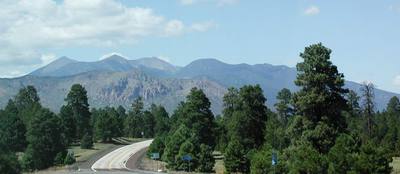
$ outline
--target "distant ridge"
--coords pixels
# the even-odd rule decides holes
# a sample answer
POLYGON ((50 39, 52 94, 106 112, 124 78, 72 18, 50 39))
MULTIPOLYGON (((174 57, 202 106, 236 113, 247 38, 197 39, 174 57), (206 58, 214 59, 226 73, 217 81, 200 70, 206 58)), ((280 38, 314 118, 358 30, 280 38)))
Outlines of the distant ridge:
MULTIPOLYGON (((250 84, 260 84, 267 99, 267 104, 271 109, 276 101, 276 95, 283 87, 294 91, 298 90, 294 83, 297 73, 295 68, 280 65, 262 64, 251 65, 247 64, 228 64, 212 58, 198 59, 183 67, 178 67, 156 57, 152 57, 130 60, 118 55, 112 55, 101 60, 93 62, 81 62, 65 57, 60 58, 26 76, 12 79, 0 79, 0 106, 4 106, 10 97, 16 94, 19 88, 28 85, 35 85, 41 95, 43 104, 57 111, 62 104, 67 92, 73 83, 81 83, 87 87, 91 106, 95 107, 120 104, 124 106, 129 106, 135 97, 143 96, 147 105, 153 103, 165 105, 169 111, 173 110, 189 91, 193 87, 202 88, 213 103, 213 111, 218 114, 222 109, 222 96, 228 87, 239 87, 250 84)), ((376 109, 383 110, 391 97, 400 95, 392 92, 376 89, 376 109)), ((360 93, 361 84, 346 80, 346 87, 360 93)))
POLYGON ((70 59, 66 57, 62 57, 39 69, 32 72, 28 75, 40 76, 61 77, 75 75, 87 72, 94 71, 104 70, 105 71, 130 71, 136 69, 140 69, 151 74, 158 73, 158 71, 164 71, 170 73, 175 72, 178 68, 168 63, 155 57, 147 58, 143 58, 135 60, 129 60, 119 55, 114 54, 101 60, 93 62, 82 62, 70 59))

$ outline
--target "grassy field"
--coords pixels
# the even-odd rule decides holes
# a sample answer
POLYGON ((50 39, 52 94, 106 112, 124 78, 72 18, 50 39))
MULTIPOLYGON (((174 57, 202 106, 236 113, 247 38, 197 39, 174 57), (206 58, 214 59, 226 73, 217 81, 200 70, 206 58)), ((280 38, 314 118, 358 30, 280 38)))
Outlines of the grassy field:
POLYGON ((95 154, 104 150, 112 147, 113 145, 114 144, 99 143, 95 143, 93 148, 91 149, 81 149, 80 146, 71 146, 68 150, 74 152, 76 159, 77 162, 80 162, 88 160, 89 158, 95 154))

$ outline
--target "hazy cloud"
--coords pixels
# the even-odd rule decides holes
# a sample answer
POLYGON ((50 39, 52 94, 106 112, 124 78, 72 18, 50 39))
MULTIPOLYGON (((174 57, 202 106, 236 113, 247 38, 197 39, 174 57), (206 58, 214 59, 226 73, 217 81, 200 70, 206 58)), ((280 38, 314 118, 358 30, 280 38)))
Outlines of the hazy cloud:
POLYGON ((304 14, 306 15, 310 15, 310 16, 319 14, 320 12, 320 11, 319 7, 315 6, 312 6, 308 7, 306 10, 305 8, 304 14))
POLYGON ((397 86, 398 87, 400 87, 400 75, 397 75, 393 80, 393 84, 397 86))
POLYGON ((206 22, 195 23, 191 25, 191 29, 195 31, 202 32, 207 31, 211 29, 216 27, 216 24, 214 22, 210 21, 206 21, 206 22))
POLYGON ((164 36, 175 36, 179 35, 183 33, 185 27, 183 23, 181 21, 177 20, 171 20, 173 21, 169 21, 166 26, 164 30, 164 36))
POLYGON ((161 15, 155 13, 152 8, 133 7, 129 7, 116 0, 66 0, 59 2, 52 0, 21 0, 17 1, 13 0, 0 0, 0 6, 3 8, 0 11, 0 48, 0 61, 2 68, 6 66, 37 66, 52 60, 52 56, 46 54, 42 58, 42 50, 53 48, 62 48, 66 46, 77 46, 81 45, 102 46, 114 46, 119 44, 134 43, 144 37, 148 36, 171 37, 183 34, 194 24, 187 24, 177 19, 168 19, 161 15))

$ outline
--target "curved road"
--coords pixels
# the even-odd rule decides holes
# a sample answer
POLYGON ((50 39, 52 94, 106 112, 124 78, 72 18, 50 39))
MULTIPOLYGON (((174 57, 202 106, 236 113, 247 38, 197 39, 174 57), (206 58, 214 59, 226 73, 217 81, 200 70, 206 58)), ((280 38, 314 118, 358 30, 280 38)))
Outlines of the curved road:
POLYGON ((101 158, 92 165, 91 169, 94 171, 101 171, 120 170, 129 170, 126 166, 127 161, 131 158, 130 157, 137 153, 141 150, 148 147, 151 143, 154 140, 148 140, 146 141, 140 142, 125 146, 115 150, 109 153, 101 158))

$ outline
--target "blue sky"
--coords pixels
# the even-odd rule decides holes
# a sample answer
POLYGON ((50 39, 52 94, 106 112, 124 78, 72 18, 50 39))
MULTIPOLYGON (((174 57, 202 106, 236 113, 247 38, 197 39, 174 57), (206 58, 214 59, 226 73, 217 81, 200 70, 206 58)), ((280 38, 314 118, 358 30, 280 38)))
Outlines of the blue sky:
POLYGON ((0 21, 7 21, 0 25, 0 46, 4 45, 0 52, 0 66, 3 70, 0 76, 9 77, 22 75, 61 56, 65 56, 84 61, 94 61, 107 54, 116 52, 132 59, 151 56, 156 56, 167 60, 173 64, 183 66, 198 58, 215 58, 228 63, 246 63, 250 64, 265 63, 293 66, 300 60, 298 54, 308 45, 320 42, 333 50, 332 60, 345 75, 346 79, 358 82, 371 81, 380 88, 400 93, 400 1, 388 0, 383 1, 371 0, 339 0, 333 1, 311 0, 282 0, 278 1, 260 0, 96 0, 67 0, 63 1, 37 0, 33 6, 28 0, 18 2, 6 0, 0 5, 7 8, 6 12, 0 12, 0 21))

